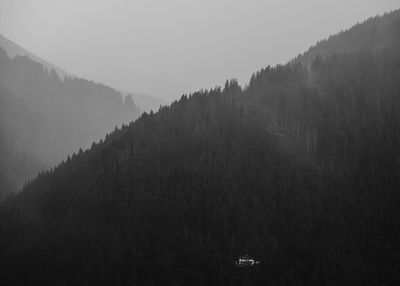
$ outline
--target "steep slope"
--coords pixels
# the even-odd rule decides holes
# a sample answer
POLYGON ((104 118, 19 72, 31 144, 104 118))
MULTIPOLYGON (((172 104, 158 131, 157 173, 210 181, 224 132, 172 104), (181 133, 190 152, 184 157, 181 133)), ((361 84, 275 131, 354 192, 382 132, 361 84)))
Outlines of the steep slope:
MULTIPOLYGON (((77 154, 53 170, 42 174, 24 188, 23 192, 7 201, 1 209, 0 226, 3 279, 11 284, 29 282, 51 284, 130 284, 151 285, 169 281, 180 285, 198 281, 199 285, 304 284, 364 284, 368 282, 391 284, 398 280, 400 265, 398 258, 400 215, 398 211, 400 183, 399 179, 400 105, 398 101, 400 61, 390 55, 360 53, 330 58, 313 64, 320 78, 309 80, 306 67, 292 65, 271 69, 244 91, 233 81, 228 82, 222 92, 218 89, 185 97, 154 114, 145 114, 137 121, 109 135, 99 144, 93 144, 91 150, 77 154), (343 156, 339 153, 332 155, 328 148, 344 147, 343 168, 333 167, 315 159, 321 167, 288 155, 279 143, 281 139, 272 132, 259 110, 251 109, 251 102, 262 100, 264 94, 276 97, 276 102, 287 102, 282 107, 282 126, 294 124, 293 114, 299 114, 298 123, 305 116, 316 116, 311 121, 332 137, 317 136, 316 150, 321 149, 321 161, 343 156), (233 266, 234 259, 245 252, 255 256, 263 263, 249 271, 241 271, 233 266), (379 91, 379 105, 368 90, 367 81, 379 91), (357 104, 351 105, 341 95, 341 91, 359 90, 353 95, 349 92, 349 101, 357 100, 357 104), (255 87, 262 83, 270 87, 269 91, 258 96, 255 87), (342 144, 346 138, 353 138, 362 145, 342 144), (347 70, 347 81, 340 77, 343 68, 347 70), (369 66, 368 62, 378 62, 379 66, 369 66), (375 77, 377 71, 383 77, 375 77)), ((303 138, 298 128, 293 135, 303 138)))
MULTIPOLYGON (((17 56, 11 59, 4 50, 0 47, 0 85, 4 88, 0 90, 0 97, 9 97, 9 92, 15 95, 12 108, 16 112, 6 112, 2 114, 3 119, 9 126, 3 126, 1 141, 3 145, 9 143, 8 149, 12 150, 9 158, 25 156, 38 160, 37 165, 42 167, 33 169, 36 174, 44 168, 48 168, 59 162, 68 155, 82 148, 89 148, 93 141, 97 141, 115 128, 134 119, 139 115, 139 111, 129 96, 123 101, 122 95, 109 87, 82 79, 66 77, 62 80, 54 70, 49 71, 41 64, 32 60, 26 56, 17 56), (41 123, 32 126, 29 115, 25 115, 25 109, 29 110, 28 114, 33 114, 40 119, 41 123)), ((32 176, 32 170, 28 171, 23 160, 10 160, 9 165, 9 173, 19 170, 20 174, 6 180, 13 182, 13 189, 20 189, 25 181, 32 176)), ((3 110, 7 110, 8 106, 3 106, 3 110)))
POLYGON ((150 95, 142 93, 128 92, 124 92, 125 97, 126 96, 131 96, 136 105, 143 111, 148 112, 152 111, 155 112, 160 108, 160 106, 168 105, 167 101, 157 97, 150 95))
MULTIPOLYGON (((369 153, 368 148, 386 145, 393 140, 389 137, 397 136, 398 122, 400 83, 398 79, 400 74, 400 55, 386 52, 359 52, 329 57, 324 60, 316 59, 309 68, 299 64, 290 64, 262 70, 253 77, 242 101, 253 112, 263 121, 267 129, 278 136, 282 143, 288 145, 292 152, 298 156, 333 170, 347 171, 360 164, 368 164, 368 160, 375 160, 376 153, 369 153)), ((396 151, 396 145, 391 144, 390 150, 396 151)), ((396 137, 393 142, 398 142, 396 137)))
POLYGON ((396 10, 389 13, 371 18, 362 23, 357 24, 347 30, 331 36, 327 39, 321 41, 304 53, 293 60, 294 63, 302 63, 308 67, 317 55, 323 57, 352 52, 363 50, 367 50, 380 51, 389 49, 395 52, 400 50, 400 10, 396 10))
POLYGON ((385 141, 385 129, 397 128, 395 113, 398 109, 398 85, 400 50, 400 9, 383 15, 372 18, 347 30, 318 43, 286 65, 279 65, 274 68, 268 67, 252 75, 246 94, 250 95, 243 102, 257 114, 271 132, 275 134, 291 153, 331 169, 347 170, 373 155, 360 152, 369 144, 381 144, 378 139, 385 141))
POLYGON ((25 49, 11 41, 1 35, 0 36, 0 47, 2 47, 7 53, 8 57, 13 58, 17 56, 26 56, 30 58, 31 60, 39 63, 43 65, 48 71, 55 70, 59 77, 63 79, 63 78, 68 77, 73 77, 70 74, 58 67, 46 61, 31 53, 25 49))
MULTIPOLYGON (((180 283, 203 280, 213 284, 219 281, 240 281, 241 276, 235 277, 233 263, 235 256, 248 251, 258 255, 265 265, 261 268, 267 271, 269 263, 273 263, 284 235, 275 225, 297 225, 291 235, 302 238, 303 244, 307 239, 308 233, 298 233, 303 222, 285 216, 299 208, 297 215, 303 219, 310 215, 301 211, 301 206, 311 204, 310 199, 317 190, 318 173, 310 167, 300 165, 285 155, 276 145, 272 137, 238 107, 226 99, 226 92, 215 90, 205 94, 194 94, 189 100, 185 97, 155 114, 145 114, 134 123, 110 134, 103 143, 92 146, 91 150, 72 157, 51 172, 42 174, 24 189, 22 193, 8 202, 6 209, 16 206, 12 212, 3 213, 2 220, 9 216, 18 221, 14 230, 2 221, 2 256, 2 267, 9 276, 3 276, 3 281, 16 282, 26 265, 6 262, 40 248, 38 255, 31 255, 29 259, 35 266, 26 281, 52 283, 113 283, 119 279, 123 283, 160 283, 166 279, 180 283), (35 239, 20 240, 18 232, 27 229, 35 239), (18 239, 22 245, 16 249, 11 246, 18 239), (92 254, 101 252, 103 257, 94 258, 92 254), (67 253, 73 254, 69 259, 67 253)), ((263 279, 262 275, 253 279, 263 279)))
POLYGON ((0 86, 0 159, 0 200, 3 195, 18 191, 16 186, 20 186, 28 177, 32 178, 36 176, 38 172, 46 167, 45 163, 36 157, 32 149, 36 145, 40 143, 36 140, 41 140, 43 133, 43 126, 45 126, 45 120, 41 115, 33 112, 29 108, 24 102, 6 89, 0 86), (23 148, 21 142, 26 142, 23 148))
POLYGON ((364 49, 316 58, 309 64, 294 63, 261 70, 253 76, 248 87, 243 91, 235 80, 228 81, 223 89, 195 93, 161 109, 156 113, 144 114, 136 121, 106 136, 105 140, 69 158, 54 169, 43 173, 27 185, 21 193, 8 199, 0 208, 0 267, 5 284, 95 284, 152 285, 169 283, 173 285, 328 285, 396 285, 400 279, 400 195, 400 57, 391 40, 387 45, 379 49, 364 49), (237 257, 248 253, 262 262, 253 268, 239 269, 232 264, 237 257))

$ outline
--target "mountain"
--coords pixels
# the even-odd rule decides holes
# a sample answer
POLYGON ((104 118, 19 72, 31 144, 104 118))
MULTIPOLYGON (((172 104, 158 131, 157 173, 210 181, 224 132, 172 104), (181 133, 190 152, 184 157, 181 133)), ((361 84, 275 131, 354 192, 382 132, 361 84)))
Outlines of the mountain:
POLYGON ((68 157, 55 168, 42 173, 24 187, 23 191, 7 199, 0 207, 0 266, 3 282, 8 285, 31 284, 48 284, 185 285, 328 285, 396 285, 400 279, 400 195, 400 80, 400 50, 394 49, 394 38, 378 49, 365 47, 355 50, 315 57, 310 63, 301 61, 265 68, 253 75, 248 86, 243 90, 235 80, 227 81, 224 87, 192 94, 161 108, 158 112, 143 113, 139 119, 114 131, 90 148, 68 157), (234 261, 247 253, 261 263, 251 267, 237 268, 234 261))
POLYGON ((43 130, 42 126, 45 126, 45 118, 38 113, 33 112, 25 102, 17 97, 6 89, 0 86, 0 157, 2 158, 0 162, 0 199, 5 195, 17 191, 18 182, 25 182, 26 179, 35 177, 39 171, 47 167, 44 161, 35 156, 35 152, 31 149, 37 144, 36 140, 42 140, 39 135, 41 130, 43 130))
POLYGON ((0 194, 21 189, 24 183, 41 171, 57 164, 69 154, 90 147, 92 143, 99 140, 116 127, 135 119, 139 114, 139 110, 130 97, 123 98, 119 92, 107 86, 74 77, 68 77, 60 78, 58 71, 51 69, 25 55, 10 58, 5 50, 0 47, 0 100, 2 104, 0 139, 1 153, 3 157, 0 173, 1 182, 8 182, 0 186, 0 194))
MULTIPOLYGON (((216 89, 206 94, 198 93, 180 100, 154 114, 143 114, 138 120, 107 136, 103 142, 93 145, 90 150, 75 155, 50 172, 45 172, 28 185, 20 195, 8 202, 7 207, 15 206, 21 213, 21 228, 27 220, 32 237, 38 238, 32 247, 24 244, 16 253, 4 252, 1 266, 11 276, 9 281, 3 274, 3 281, 12 282, 12 277, 25 267, 23 263, 18 266, 8 262, 13 255, 20 256, 35 250, 37 243, 43 246, 43 253, 49 253, 49 257, 31 255, 33 265, 37 265, 27 281, 47 283, 112 283, 119 279, 124 284, 160 283, 167 278, 180 283, 194 281, 214 281, 218 272, 223 280, 233 270, 229 258, 244 251, 253 251, 262 257, 265 264, 268 253, 275 258, 277 251, 275 234, 267 229, 276 224, 292 223, 279 216, 279 211, 290 206, 278 201, 280 196, 292 193, 292 183, 297 194, 290 203, 300 204, 306 203, 306 195, 318 191, 312 178, 320 175, 310 166, 303 166, 280 151, 273 138, 239 108, 227 99, 228 92, 216 89), (261 236, 271 242, 261 251, 261 236), (41 233, 49 240, 45 245, 41 238, 41 233), (71 254, 73 258, 62 261, 67 253, 71 254), (307 189, 303 182, 307 177, 310 182, 307 189), (97 252, 101 257, 92 257, 97 252), (264 223, 266 227, 256 227, 264 223), (55 258, 51 264, 50 256, 55 258)), ((19 237, 2 222, 1 245, 9 245, 19 237)), ((1 218, 12 214, 6 211, 1 218)))
POLYGON ((141 110, 147 112, 153 111, 153 112, 157 111, 160 107, 168 104, 168 101, 165 100, 157 97, 142 93, 128 92, 123 92, 124 96, 126 96, 130 95, 135 103, 139 108, 141 110))
POLYGON ((47 70, 48 71, 54 70, 60 78, 70 77, 74 77, 72 75, 66 72, 60 68, 50 63, 31 53, 25 49, 11 41, 1 35, 0 36, 0 47, 1 47, 6 51, 9 58, 13 58, 17 56, 26 56, 33 61, 42 64, 47 70))
POLYGON ((396 10, 381 16, 372 17, 362 23, 359 23, 347 30, 331 36, 327 39, 320 41, 314 46, 310 47, 309 50, 295 58, 292 62, 300 62, 306 65, 310 64, 317 55, 323 57, 335 54, 340 54, 363 50, 374 50, 376 51, 389 49, 394 52, 400 50, 400 10, 396 10))
MULTIPOLYGON (((76 77, 54 65, 46 61, 35 55, 23 48, 1 35, 0 36, 0 47, 6 51, 9 58, 14 58, 18 56, 26 56, 33 61, 42 64, 49 73, 54 70, 58 76, 62 79, 66 77, 71 78, 76 77)), ((156 111, 158 110, 160 106, 167 105, 168 103, 167 101, 157 97, 143 93, 121 91, 121 93, 124 97, 130 95, 139 109, 143 111, 150 112, 151 110, 156 111)))

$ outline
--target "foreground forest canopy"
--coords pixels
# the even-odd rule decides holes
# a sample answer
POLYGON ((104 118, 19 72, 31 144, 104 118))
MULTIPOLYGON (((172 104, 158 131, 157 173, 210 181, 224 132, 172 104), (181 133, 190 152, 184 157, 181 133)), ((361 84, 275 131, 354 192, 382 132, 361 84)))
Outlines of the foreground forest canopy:
POLYGON ((400 48, 400 10, 381 17, 373 18, 314 47, 288 64, 265 68, 253 75, 248 86, 242 89, 235 80, 227 81, 224 87, 194 93, 162 108, 157 113, 144 114, 137 120, 114 131, 87 150, 77 152, 51 170, 42 173, 26 185, 21 193, 7 199, 0 208, 0 262, 1 280, 7 285, 35 284, 56 285, 158 285, 166 283, 172 285, 396 285, 400 278, 400 48), (234 266, 235 258, 248 253, 262 263, 251 268, 239 269, 234 266))

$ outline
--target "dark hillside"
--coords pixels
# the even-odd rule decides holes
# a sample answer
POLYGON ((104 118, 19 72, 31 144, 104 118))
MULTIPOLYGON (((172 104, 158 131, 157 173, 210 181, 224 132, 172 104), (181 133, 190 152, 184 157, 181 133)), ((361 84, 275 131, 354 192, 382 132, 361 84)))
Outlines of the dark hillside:
MULTIPOLYGON (((5 285, 37 284, 86 285, 262 285, 397 285, 400 280, 400 57, 393 38, 380 49, 359 49, 331 55, 317 57, 306 66, 300 62, 266 68, 255 74, 244 91, 235 80, 227 81, 225 87, 186 96, 155 113, 144 113, 138 120, 111 133, 98 143, 93 143, 90 149, 73 155, 53 169, 42 173, 26 185, 20 194, 11 197, 0 206, 0 268, 5 285), (262 263, 248 268, 234 267, 235 258, 245 254, 253 256, 262 263)), ((378 19, 390 21, 395 12, 378 19)))
MULTIPOLYGON (((226 95, 218 90, 209 92, 186 97, 155 114, 143 115, 138 121, 111 134, 102 143, 92 146, 91 150, 75 155, 50 172, 41 175, 27 186, 21 194, 7 202, 2 216, 3 262, 12 261, 11 257, 26 257, 26 262, 1 264, 13 282, 28 265, 36 265, 27 276, 27 281, 79 283, 112 283, 118 276, 121 282, 160 283, 166 279, 178 282, 202 281, 212 283, 240 281, 241 274, 234 275, 233 260, 245 251, 257 254, 264 263, 261 268, 267 271, 270 264, 279 269, 277 253, 285 254, 281 259, 291 256, 292 250, 284 248, 285 242, 301 237, 300 246, 303 251, 312 246, 307 242, 311 233, 302 231, 313 215, 304 209, 307 205, 314 213, 321 202, 315 201, 320 181, 318 172, 311 167, 297 163, 276 146, 276 142, 239 108, 226 100, 226 95), (22 231, 29 231, 31 235, 20 240, 18 234, 22 231), (18 225, 9 226, 4 220, 16 220, 18 225), (11 247, 19 240, 19 248, 11 247)), ((264 274, 253 279, 265 279, 264 274)))
POLYGON ((362 23, 359 23, 347 30, 331 36, 327 39, 320 41, 314 46, 312 46, 309 50, 295 58, 293 62, 297 63, 299 62, 307 66, 318 56, 322 57, 331 56, 335 54, 341 54, 354 52, 362 50, 378 51, 389 50, 399 53, 400 49, 400 10, 396 10, 381 16, 373 17, 362 23))
POLYGON ((356 52, 328 58, 324 60, 317 58, 309 69, 299 64, 287 65, 264 69, 253 76, 243 101, 249 109, 259 116, 268 130, 275 134, 284 142, 289 142, 296 147, 293 153, 333 170, 345 171, 361 164, 368 164, 371 160, 376 161, 381 152, 393 152, 393 159, 397 158, 397 144, 399 137, 400 84, 400 56, 389 52, 356 52))

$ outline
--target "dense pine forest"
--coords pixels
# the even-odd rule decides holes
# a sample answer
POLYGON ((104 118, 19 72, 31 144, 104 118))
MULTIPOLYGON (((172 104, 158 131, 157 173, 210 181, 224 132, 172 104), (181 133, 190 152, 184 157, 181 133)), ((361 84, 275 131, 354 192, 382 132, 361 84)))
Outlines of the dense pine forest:
POLYGON ((318 44, 288 64, 265 68, 253 75, 248 85, 243 88, 234 80, 227 81, 224 87, 198 91, 159 109, 156 113, 145 113, 135 121, 116 129, 86 150, 79 149, 55 167, 40 174, 25 185, 22 192, 5 200, 0 207, 0 261, 1 281, 7 285, 165 285, 396 285, 400 280, 400 39, 400 10, 369 20, 318 44), (262 263, 252 267, 238 269, 234 264, 235 258, 248 253, 262 263))

